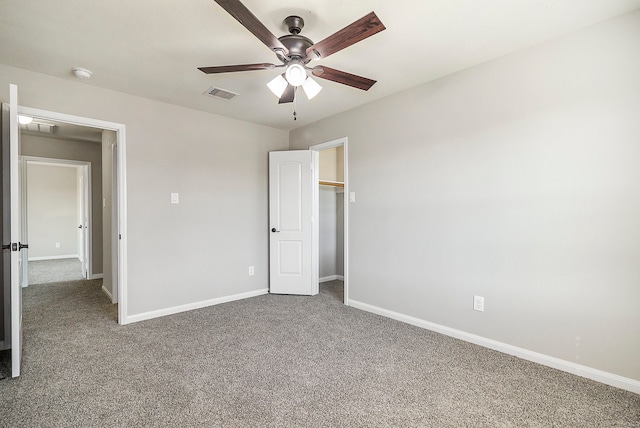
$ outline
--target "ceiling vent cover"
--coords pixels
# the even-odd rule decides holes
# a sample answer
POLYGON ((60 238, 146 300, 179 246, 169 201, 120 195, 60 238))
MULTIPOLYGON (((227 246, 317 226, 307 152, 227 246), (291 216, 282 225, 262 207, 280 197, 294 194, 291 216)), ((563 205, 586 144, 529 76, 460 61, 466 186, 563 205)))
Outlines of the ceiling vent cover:
POLYGON ((219 88, 214 87, 210 87, 207 91, 204 92, 204 96, 205 95, 215 98, 226 100, 230 100, 239 94, 219 88))

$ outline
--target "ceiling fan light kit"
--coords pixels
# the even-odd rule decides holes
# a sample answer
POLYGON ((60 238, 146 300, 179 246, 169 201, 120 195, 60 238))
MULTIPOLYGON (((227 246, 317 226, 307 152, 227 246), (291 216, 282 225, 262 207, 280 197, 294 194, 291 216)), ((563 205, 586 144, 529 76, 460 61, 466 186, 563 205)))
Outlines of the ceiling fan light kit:
POLYGON ((279 104, 294 102, 296 89, 300 85, 309 99, 314 98, 323 88, 306 74, 308 70, 316 77, 367 91, 377 81, 323 66, 307 67, 310 61, 324 58, 384 30, 385 27, 373 11, 337 32, 317 43, 299 34, 304 26, 304 20, 298 16, 288 16, 284 21, 289 30, 289 34, 277 38, 238 0, 215 0, 219 5, 263 43, 273 51, 282 64, 276 65, 267 63, 208 67, 198 67, 201 71, 207 74, 270 69, 282 67, 286 67, 285 73, 278 75, 266 85, 279 99, 279 104))
POLYGON ((277 75, 274 79, 267 83, 268 88, 279 98, 280 98, 289 84, 285 78, 281 75, 277 75))
POLYGON ((304 91, 310 101, 312 99, 322 90, 322 86, 320 85, 314 80, 310 77, 307 77, 305 81, 302 86, 304 91))
POLYGON ((304 82, 307 77, 305 68, 304 67, 299 60, 292 60, 289 64, 285 73, 285 76, 288 83, 295 87, 301 86, 304 82))

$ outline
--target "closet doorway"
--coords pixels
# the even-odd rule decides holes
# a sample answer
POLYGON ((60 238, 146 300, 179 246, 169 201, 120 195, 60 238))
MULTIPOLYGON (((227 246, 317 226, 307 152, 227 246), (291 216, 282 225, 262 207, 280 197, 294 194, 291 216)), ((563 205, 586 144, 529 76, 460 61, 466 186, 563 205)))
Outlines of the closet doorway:
MULTIPOLYGON (((348 220, 347 143, 347 137, 310 147, 312 151, 318 151, 316 207, 316 218, 318 218, 314 232, 314 241, 317 246, 316 253, 318 257, 318 276, 320 284, 327 282, 342 281, 342 302, 348 306, 348 220)), ((331 286, 338 286, 332 282, 331 286)))

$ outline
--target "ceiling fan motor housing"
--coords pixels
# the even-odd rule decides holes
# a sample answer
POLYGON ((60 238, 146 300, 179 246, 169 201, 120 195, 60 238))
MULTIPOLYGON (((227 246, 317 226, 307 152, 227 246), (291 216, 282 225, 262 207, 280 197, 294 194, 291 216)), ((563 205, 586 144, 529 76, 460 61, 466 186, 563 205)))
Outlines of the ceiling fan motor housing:
POLYGON ((301 61, 306 64, 312 59, 307 57, 306 50, 314 44, 310 39, 299 34, 304 26, 304 20, 298 16, 288 16, 284 21, 289 30, 290 34, 279 37, 278 40, 288 49, 289 53, 286 57, 288 61, 296 59, 301 61))

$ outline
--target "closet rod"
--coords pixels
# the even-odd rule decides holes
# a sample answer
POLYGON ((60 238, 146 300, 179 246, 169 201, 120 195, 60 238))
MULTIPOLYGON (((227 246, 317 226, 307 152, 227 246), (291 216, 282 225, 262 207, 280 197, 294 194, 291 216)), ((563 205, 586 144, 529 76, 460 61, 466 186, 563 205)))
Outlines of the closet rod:
POLYGON ((320 180, 319 183, 319 185, 329 186, 340 187, 344 187, 344 183, 339 182, 325 181, 320 180))

